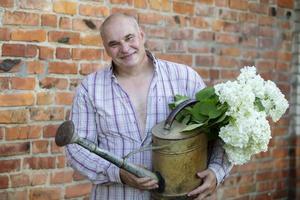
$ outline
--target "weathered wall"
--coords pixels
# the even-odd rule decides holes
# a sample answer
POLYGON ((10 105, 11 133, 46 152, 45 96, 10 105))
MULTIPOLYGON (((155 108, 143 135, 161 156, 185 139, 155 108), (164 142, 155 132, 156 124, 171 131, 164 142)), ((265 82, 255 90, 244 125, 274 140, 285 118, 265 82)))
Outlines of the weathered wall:
MULTIPOLYGON (((221 81, 235 78, 239 68, 245 65, 255 65, 264 78, 271 79, 277 83, 289 99, 292 89, 290 78, 296 68, 292 61, 292 40, 295 23, 295 13, 296 3, 292 0, 137 0, 21 0, 0 0, 0 50, 2 66, 5 59, 21 59, 9 72, 0 71, 0 199, 87 199, 91 187, 88 181, 67 166, 63 151, 54 144, 54 135, 59 124, 67 118, 75 87, 84 76, 102 67, 109 62, 109 58, 105 55, 98 29, 104 18, 114 12, 125 12, 136 16, 147 35, 147 47, 155 53, 158 57, 187 64, 195 68, 209 85, 221 81)), ((272 125, 272 136, 269 151, 255 156, 249 164, 235 167, 230 176, 217 192, 218 199, 285 199, 295 196, 297 190, 299 196, 299 170, 299 135, 297 140, 294 126, 290 126, 290 115, 286 114, 278 123, 272 125)), ((297 103, 292 104, 297 107, 297 103)))

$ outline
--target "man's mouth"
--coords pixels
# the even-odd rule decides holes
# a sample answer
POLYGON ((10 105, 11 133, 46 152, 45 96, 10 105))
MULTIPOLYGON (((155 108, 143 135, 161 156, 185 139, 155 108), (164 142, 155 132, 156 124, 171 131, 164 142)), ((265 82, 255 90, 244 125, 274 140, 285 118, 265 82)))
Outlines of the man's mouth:
POLYGON ((130 58, 134 53, 135 55, 135 52, 132 53, 120 56, 121 59, 126 59, 130 58))

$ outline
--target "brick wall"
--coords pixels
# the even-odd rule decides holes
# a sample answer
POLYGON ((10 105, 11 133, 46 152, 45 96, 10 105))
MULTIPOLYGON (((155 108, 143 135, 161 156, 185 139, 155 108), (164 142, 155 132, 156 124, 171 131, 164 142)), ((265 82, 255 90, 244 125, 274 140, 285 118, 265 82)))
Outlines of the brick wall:
POLYGON ((290 123, 293 145, 295 145, 291 147, 292 152, 296 159, 292 159, 290 168, 291 184, 292 189, 290 193, 290 198, 296 199, 300 199, 300 109, 299 111, 300 95, 300 1, 296 1, 294 6, 295 10, 295 29, 293 47, 293 55, 292 66, 293 64, 292 73, 293 71, 292 79, 293 91, 292 89, 291 101, 292 105, 291 110, 291 123, 290 123))
MULTIPOLYGON (((104 18, 113 12, 125 12, 135 16, 147 34, 147 47, 161 58, 187 64, 196 69, 209 85, 221 81, 235 78, 239 68, 245 65, 255 65, 264 78, 271 79, 277 83, 288 98, 292 92, 293 105, 298 112, 298 90, 292 90, 291 79, 293 73, 294 81, 299 79, 299 64, 292 64, 292 54, 299 56, 299 51, 292 51, 293 31, 299 29, 299 20, 295 23, 296 12, 299 12, 299 3, 289 0, 203 0, 199 1, 177 0, 65 0, 0 0, 0 41, 1 67, 12 67, 8 72, 0 69, 0 199, 40 199, 87 199, 91 186, 87 180, 67 166, 63 151, 54 144, 54 137, 57 127, 63 120, 67 119, 75 87, 84 76, 108 63, 109 59, 105 53, 99 36, 98 29, 104 18), (293 28, 298 22, 298 29, 293 28)), ((297 113, 291 113, 272 126, 272 136, 269 151, 253 157, 252 161, 246 165, 234 167, 231 175, 219 189, 217 193, 218 199, 286 199, 300 193, 299 179, 295 178, 299 173, 299 125, 297 113)), ((299 48, 299 34, 297 42, 299 48)))

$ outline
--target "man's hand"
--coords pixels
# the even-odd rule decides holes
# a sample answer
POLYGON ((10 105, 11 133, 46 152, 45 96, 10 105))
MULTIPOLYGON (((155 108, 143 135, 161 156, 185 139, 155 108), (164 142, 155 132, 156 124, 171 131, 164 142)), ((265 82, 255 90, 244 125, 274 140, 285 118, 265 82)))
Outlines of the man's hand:
POLYGON ((198 187, 192 191, 188 193, 188 196, 195 196, 195 199, 193 200, 201 200, 212 195, 216 188, 217 184, 217 182, 215 174, 212 170, 208 169, 205 170, 197 173, 197 176, 202 179, 203 179, 203 183, 198 187))
POLYGON ((135 188, 143 190, 149 190, 158 188, 158 183, 157 181, 152 179, 148 177, 146 177, 140 178, 122 169, 120 169, 120 176, 121 180, 123 183, 135 188))

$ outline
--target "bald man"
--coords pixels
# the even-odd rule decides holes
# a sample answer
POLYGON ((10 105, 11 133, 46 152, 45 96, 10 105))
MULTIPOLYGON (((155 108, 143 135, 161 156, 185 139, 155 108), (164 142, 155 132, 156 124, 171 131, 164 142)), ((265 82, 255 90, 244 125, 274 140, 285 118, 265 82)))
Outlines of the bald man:
MULTIPOLYGON (((194 98, 196 92, 204 88, 205 84, 199 75, 187 66, 155 58, 145 47, 145 35, 134 18, 123 14, 113 14, 106 19, 100 28, 100 32, 105 50, 112 60, 111 65, 104 69, 88 75, 77 88, 71 111, 70 119, 75 123, 75 129, 79 136, 97 144, 100 148, 105 149, 118 156, 122 157, 135 150, 151 144, 151 129, 159 122, 165 120, 170 112, 168 105, 176 94, 180 94, 194 98)), ((150 190, 158 188, 158 182, 147 177, 138 177, 102 159, 76 144, 66 146, 66 154, 70 165, 91 180, 94 185, 89 199, 118 200, 151 200, 150 190)), ((203 183, 186 195, 196 199, 203 199, 211 195, 228 174, 232 166, 229 162, 220 141, 216 141, 210 153, 210 158, 208 168, 201 172, 197 173, 198 177, 203 179, 203 183)), ((144 151, 135 154, 128 158, 129 162, 146 167, 151 171, 151 151, 144 151)))

